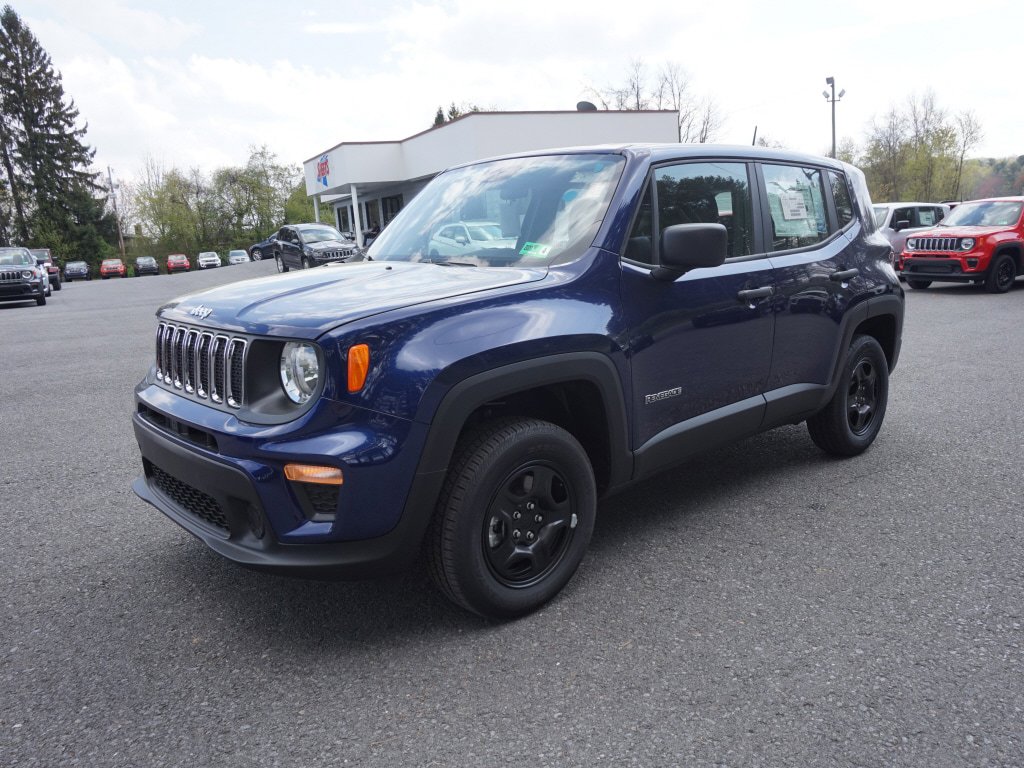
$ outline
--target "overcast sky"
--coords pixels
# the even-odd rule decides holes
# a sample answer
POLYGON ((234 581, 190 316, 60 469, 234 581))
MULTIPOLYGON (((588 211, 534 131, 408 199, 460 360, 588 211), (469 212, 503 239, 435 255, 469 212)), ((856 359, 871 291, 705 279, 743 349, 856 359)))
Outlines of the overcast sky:
POLYGON ((96 163, 128 178, 137 174, 148 155, 167 165, 205 168, 244 163, 251 145, 266 144, 283 161, 296 164, 341 141, 398 140, 430 127, 437 106, 455 101, 501 110, 572 109, 592 88, 623 82, 631 61, 642 56, 653 74, 664 61, 680 64, 688 73, 695 93, 713 97, 724 119, 719 142, 749 144, 754 131, 795 150, 825 153, 831 142, 830 108, 821 93, 830 74, 847 94, 837 106, 837 135, 862 141, 871 118, 930 88, 948 111, 972 110, 986 133, 976 156, 1024 155, 1024 101, 1015 57, 1024 28, 1024 2, 1017 0, 890 2, 765 1, 596 3, 573 0, 520 0, 498 3, 469 0, 382 0, 355 2, 344 0, 249 1, 9 0, 48 51, 89 127, 87 139, 97 150, 96 163))

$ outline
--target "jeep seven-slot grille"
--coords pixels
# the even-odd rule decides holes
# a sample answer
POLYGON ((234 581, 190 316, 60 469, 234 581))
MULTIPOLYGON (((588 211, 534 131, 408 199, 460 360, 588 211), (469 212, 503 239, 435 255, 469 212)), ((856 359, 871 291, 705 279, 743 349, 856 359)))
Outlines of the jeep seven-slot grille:
POLYGON ((21 274, 23 270, 5 270, 0 272, 0 282, 20 282, 25 279, 21 274))
POLYGON ((245 339, 169 323, 160 322, 156 334, 156 373, 158 380, 189 395, 218 404, 226 403, 231 408, 241 408, 244 396, 244 370, 248 345, 245 339))
POLYGON ((930 237, 926 238, 915 238, 915 251, 939 252, 942 251, 954 251, 958 250, 958 242, 957 238, 951 237, 930 237))

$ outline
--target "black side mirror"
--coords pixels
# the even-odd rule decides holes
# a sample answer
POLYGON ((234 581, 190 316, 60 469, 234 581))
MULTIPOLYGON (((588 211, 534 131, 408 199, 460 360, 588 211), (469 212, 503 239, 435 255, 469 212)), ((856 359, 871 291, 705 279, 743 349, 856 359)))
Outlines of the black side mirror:
POLYGON ((660 250, 660 265, 654 268, 650 274, 656 279, 671 281, 692 269, 714 267, 723 264, 728 252, 728 234, 724 225, 707 223, 671 225, 662 232, 660 250))
POLYGON ((900 220, 895 223, 895 230, 897 232, 910 227, 910 220, 900 220))

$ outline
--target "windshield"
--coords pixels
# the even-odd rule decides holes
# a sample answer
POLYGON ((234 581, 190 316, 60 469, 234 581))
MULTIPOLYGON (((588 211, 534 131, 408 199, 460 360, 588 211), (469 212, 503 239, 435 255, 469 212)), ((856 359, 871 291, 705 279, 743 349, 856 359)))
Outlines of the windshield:
POLYGON ((544 266, 578 257, 590 245, 605 214, 624 165, 624 157, 612 154, 578 154, 517 158, 482 163, 452 170, 437 177, 405 207, 371 246, 367 256, 374 260, 446 263, 484 267, 544 266))
POLYGON ((0 248, 0 265, 35 265, 35 261, 32 256, 26 249, 20 248, 0 248))
POLYGON ((873 213, 876 227, 881 228, 884 224, 888 210, 888 208, 884 206, 873 206, 873 213))
POLYGON ((938 226, 944 227, 955 226, 1014 226, 1020 218, 1024 204, 1019 202, 1001 201, 984 201, 960 204, 941 221, 938 226))
POLYGON ((151 264, 155 263, 155 259, 152 257, 140 257, 136 260, 138 264, 151 264))
POLYGON ((86 262, 81 261, 68 262, 65 268, 76 268, 87 267, 86 262))
POLYGON ((247 256, 247 252, 243 250, 232 250, 229 252, 229 256, 247 256))
POLYGON ((101 266, 117 266, 121 265, 121 261, 118 259, 110 259, 108 260, 103 260, 101 266))
POLYGON ((331 226, 323 225, 325 226, 307 227, 297 230, 303 242, 307 244, 333 240, 342 240, 346 239, 338 230, 331 226))

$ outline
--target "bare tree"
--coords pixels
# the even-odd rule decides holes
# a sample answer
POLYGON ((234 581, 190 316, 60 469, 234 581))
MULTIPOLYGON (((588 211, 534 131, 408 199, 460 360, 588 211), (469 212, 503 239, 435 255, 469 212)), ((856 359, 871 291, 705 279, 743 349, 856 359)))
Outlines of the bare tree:
POLYGON ((693 93, 689 76, 678 63, 668 62, 662 65, 652 86, 647 76, 647 66, 641 58, 631 60, 625 83, 620 86, 593 87, 588 90, 604 109, 632 110, 655 109, 670 109, 679 112, 678 141, 701 143, 712 141, 722 125, 723 119, 716 103, 710 98, 701 99, 693 93))
POLYGON ((961 185, 966 154, 975 148, 983 138, 983 130, 975 115, 969 111, 962 111, 955 116, 957 136, 957 151, 958 159, 951 199, 959 199, 961 194, 961 185))

